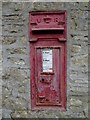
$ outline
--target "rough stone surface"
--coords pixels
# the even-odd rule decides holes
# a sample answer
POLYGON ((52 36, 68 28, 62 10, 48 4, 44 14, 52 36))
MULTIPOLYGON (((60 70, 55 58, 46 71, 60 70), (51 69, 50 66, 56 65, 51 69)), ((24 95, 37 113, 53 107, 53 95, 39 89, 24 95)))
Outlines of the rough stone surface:
POLYGON ((1 40, 2 32, 2 5, 0 1, 0 119, 2 119, 2 38, 1 40))
POLYGON ((2 48, 3 52, 0 51, 0 63, 3 62, 2 79, 3 79, 2 84, 2 104, 3 112, 2 117, 5 118, 59 118, 88 118, 88 2, 55 2, 22 2, 3 2, 2 5, 2 38, 3 36, 2 43, 2 48), (30 57, 29 40, 28 30, 29 24, 29 11, 55 11, 62 10, 67 10, 67 108, 66 112, 62 112, 57 110, 54 111, 50 110, 45 110, 41 111, 39 110, 35 111, 31 111, 31 102, 30 98, 31 94, 30 89, 30 60, 29 55, 30 57), (1 58, 2 56, 3 54, 3 59, 1 58))

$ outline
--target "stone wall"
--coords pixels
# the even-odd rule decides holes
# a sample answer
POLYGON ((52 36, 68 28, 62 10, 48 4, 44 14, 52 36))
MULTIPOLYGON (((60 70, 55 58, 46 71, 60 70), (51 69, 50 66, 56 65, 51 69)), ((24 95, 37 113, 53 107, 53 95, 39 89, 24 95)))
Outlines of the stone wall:
POLYGON ((71 3, 55 2, 39 2, 35 3, 31 2, 3 2, 2 5, 2 35, 3 37, 2 41, 3 67, 2 65, 3 70, 2 75, 3 73, 2 80, 3 78, 2 87, 2 117, 5 118, 59 118, 87 118, 88 116, 88 2, 79 3, 79 2, 74 3, 70 2, 71 3), (31 111, 30 88, 30 60, 29 55, 30 57, 29 40, 28 32, 29 22, 29 11, 44 11, 67 10, 67 64, 67 110, 66 112, 62 112, 57 110, 45 110, 41 111, 39 110, 35 111, 31 111))
MULTIPOLYGON (((0 4, 0 120, 2 117, 2 43, 1 45, 2 41, 1 39, 2 31, 2 4, 0 4)), ((0 3, 1 3, 1 2, 0 1, 0 3)))

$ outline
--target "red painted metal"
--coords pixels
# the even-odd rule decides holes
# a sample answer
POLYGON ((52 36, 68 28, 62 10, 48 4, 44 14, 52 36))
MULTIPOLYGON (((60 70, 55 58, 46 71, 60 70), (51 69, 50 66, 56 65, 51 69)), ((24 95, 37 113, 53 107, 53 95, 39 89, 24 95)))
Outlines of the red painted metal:
MULTIPOLYGON (((31 84, 31 98, 32 110, 39 109, 48 109, 46 108, 55 109, 66 110, 66 39, 67 41, 66 34, 67 33, 66 30, 67 30, 66 25, 66 11, 61 11, 57 12, 30 12, 30 27, 29 31, 30 39, 30 65, 31 70, 30 74, 31 84), (42 61, 44 61, 43 56, 44 55, 43 50, 47 50, 52 52, 50 53, 48 54, 52 56, 50 59, 51 63, 49 70, 43 67, 49 67, 42 61), (43 70, 46 69, 46 71, 43 70)), ((47 58, 47 62, 48 60, 50 58, 47 58)))
POLYGON ((35 12, 31 12, 30 17, 30 27, 31 25, 30 30, 30 37, 31 39, 29 40, 40 38, 44 38, 42 37, 49 38, 54 38, 52 37, 62 39, 62 38, 66 39, 66 12, 64 11, 60 11, 62 12, 37 12, 39 13, 35 12))

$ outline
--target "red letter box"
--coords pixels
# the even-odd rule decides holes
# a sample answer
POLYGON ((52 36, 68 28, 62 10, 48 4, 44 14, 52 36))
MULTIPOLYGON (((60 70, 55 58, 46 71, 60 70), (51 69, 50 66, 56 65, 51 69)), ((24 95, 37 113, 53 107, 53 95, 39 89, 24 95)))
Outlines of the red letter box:
POLYGON ((29 33, 30 37, 30 66, 31 70, 30 74, 31 84, 31 98, 32 110, 39 109, 60 109, 65 110, 66 108, 66 11, 61 11, 57 12, 30 12, 30 29, 29 33))

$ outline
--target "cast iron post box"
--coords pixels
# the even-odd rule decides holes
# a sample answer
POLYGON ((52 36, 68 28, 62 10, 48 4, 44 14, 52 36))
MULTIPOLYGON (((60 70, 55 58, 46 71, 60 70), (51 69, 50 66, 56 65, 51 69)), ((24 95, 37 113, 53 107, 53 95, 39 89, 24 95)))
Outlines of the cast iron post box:
POLYGON ((31 84, 31 100, 32 110, 39 109, 58 109, 65 110, 66 108, 66 40, 67 42, 66 33, 66 11, 60 11, 58 12, 30 12, 30 25, 29 30, 30 40, 30 66, 31 70, 30 74, 31 84))

